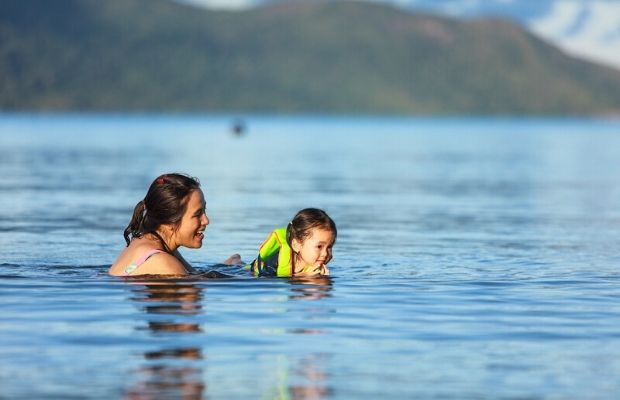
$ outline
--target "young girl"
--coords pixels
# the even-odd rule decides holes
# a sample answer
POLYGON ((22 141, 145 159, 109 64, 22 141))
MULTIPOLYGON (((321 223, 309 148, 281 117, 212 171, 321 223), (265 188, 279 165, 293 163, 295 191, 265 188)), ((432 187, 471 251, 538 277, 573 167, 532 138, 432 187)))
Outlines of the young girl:
POLYGON ((298 212, 286 228, 279 228, 274 230, 260 247, 258 256, 251 264, 252 273, 256 276, 276 276, 280 277, 330 275, 327 265, 332 258, 332 248, 336 240, 337 234, 336 226, 332 219, 322 210, 314 208, 308 208, 298 212))
MULTIPOLYGON (((110 275, 118 276, 141 275, 187 275, 195 271, 178 251, 179 247, 200 248, 204 237, 204 232, 209 220, 205 212, 205 200, 197 179, 181 174, 172 173, 162 175, 155 179, 150 186, 144 200, 139 201, 135 207, 132 218, 124 232, 124 236, 127 246, 120 254, 109 270, 110 275)), ((224 262, 234 263, 236 255, 224 262)))

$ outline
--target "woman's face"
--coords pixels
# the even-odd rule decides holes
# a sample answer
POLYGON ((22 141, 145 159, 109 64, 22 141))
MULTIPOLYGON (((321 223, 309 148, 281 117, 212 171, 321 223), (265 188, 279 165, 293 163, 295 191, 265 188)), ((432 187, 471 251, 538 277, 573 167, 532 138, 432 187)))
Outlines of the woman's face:
POLYGON ((182 246, 190 248, 201 248, 204 236, 204 231, 209 222, 209 220, 205 212, 206 205, 202 191, 199 188, 190 192, 186 210, 178 227, 173 234, 172 241, 178 246, 182 246))

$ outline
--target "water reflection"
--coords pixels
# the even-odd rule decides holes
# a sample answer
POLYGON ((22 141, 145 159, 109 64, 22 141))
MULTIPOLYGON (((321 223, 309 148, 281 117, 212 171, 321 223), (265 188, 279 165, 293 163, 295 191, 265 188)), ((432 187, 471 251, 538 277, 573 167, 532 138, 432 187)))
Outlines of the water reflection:
POLYGON ((299 359, 292 366, 289 357, 283 355, 278 358, 278 364, 279 368, 278 381, 277 395, 271 392, 271 398, 279 399, 306 400, 319 400, 328 398, 333 395, 333 390, 328 384, 328 374, 321 368, 327 361, 325 355, 315 354, 310 354, 299 359))
POLYGON ((327 297, 331 297, 332 284, 332 278, 329 276, 317 276, 315 277, 303 277, 291 278, 289 282, 291 283, 291 295, 289 295, 289 299, 294 300, 315 300, 327 297))
MULTIPOLYGON (((329 377, 324 367, 327 363, 328 355, 311 353, 305 355, 298 359, 291 362, 288 356, 284 355, 279 358, 278 363, 283 373, 279 374, 278 383, 279 381, 278 399, 311 400, 317 400, 329 398, 333 393, 333 389, 328 385, 329 377)), ((288 281, 291 285, 289 300, 321 300, 332 296, 333 282, 330 276, 318 276, 316 277, 305 277, 293 278, 288 281)), ((291 334, 308 335, 320 335, 325 333, 323 329, 315 327, 311 328, 307 327, 289 330, 291 334)), ((308 318, 312 320, 326 316, 325 310, 320 307, 314 307, 303 312, 309 312, 308 318)))
POLYGON ((177 283, 173 282, 159 283, 155 282, 134 289, 134 295, 131 300, 140 304, 147 316, 147 327, 137 329, 147 329, 157 335, 173 335, 167 343, 171 344, 155 351, 149 351, 144 353, 145 364, 134 372, 138 380, 125 394, 125 399, 202 399, 206 388, 200 363, 203 358, 202 349, 198 347, 177 347, 173 345, 179 342, 175 336, 181 334, 194 334, 202 332, 200 325, 193 321, 184 321, 184 317, 202 314, 203 289, 191 283, 177 283))

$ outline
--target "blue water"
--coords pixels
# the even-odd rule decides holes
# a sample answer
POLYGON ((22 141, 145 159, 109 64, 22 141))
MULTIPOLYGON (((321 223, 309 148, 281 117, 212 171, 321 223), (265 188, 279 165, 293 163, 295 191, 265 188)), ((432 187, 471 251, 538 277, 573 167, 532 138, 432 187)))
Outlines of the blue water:
POLYGON ((590 120, 520 119, 413 119, 409 118, 248 116, 246 135, 234 136, 230 129, 233 116, 164 115, 85 115, 3 114, 0 123, 0 399, 130 398, 245 399, 616 399, 620 387, 620 122, 590 120), (125 244, 122 235, 132 210, 156 175, 173 171, 186 172, 202 180, 210 222, 202 249, 182 252, 201 271, 214 269, 234 275, 230 279, 165 282, 125 281, 105 275, 108 267, 125 244), (270 229, 286 224, 298 209, 310 206, 325 208, 339 228, 330 278, 305 281, 249 278, 242 270, 216 265, 235 251, 249 262, 270 229))

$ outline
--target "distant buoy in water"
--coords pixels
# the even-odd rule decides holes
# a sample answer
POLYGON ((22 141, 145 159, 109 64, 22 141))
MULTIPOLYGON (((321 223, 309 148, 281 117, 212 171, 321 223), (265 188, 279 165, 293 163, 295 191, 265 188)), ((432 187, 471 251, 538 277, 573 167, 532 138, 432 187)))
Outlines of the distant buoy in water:
POLYGON ((240 119, 238 119, 234 121, 233 122, 231 130, 234 135, 239 136, 243 135, 246 131, 246 125, 244 121, 240 119))

